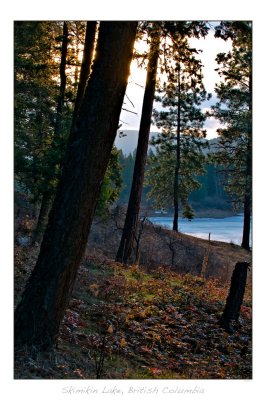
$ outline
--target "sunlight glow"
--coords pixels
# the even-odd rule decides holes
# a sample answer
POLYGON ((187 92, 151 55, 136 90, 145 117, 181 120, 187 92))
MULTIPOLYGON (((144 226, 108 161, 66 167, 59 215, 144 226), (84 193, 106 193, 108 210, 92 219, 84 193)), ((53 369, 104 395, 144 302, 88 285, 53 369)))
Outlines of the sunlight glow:
MULTIPOLYGON (((220 78, 216 70, 217 66, 215 59, 218 53, 223 52, 228 52, 231 47, 231 42, 214 37, 214 31, 212 27, 205 39, 199 39, 193 38, 188 40, 191 46, 201 50, 198 56, 202 61, 203 66, 204 82, 207 92, 214 94, 215 84, 219 82, 220 78)), ((125 100, 124 107, 137 113, 137 115, 130 113, 126 111, 122 111, 121 116, 121 122, 123 125, 123 129, 127 129, 138 130, 141 114, 142 105, 146 76, 146 71, 144 67, 140 68, 136 59, 131 62, 130 75, 125 100)), ((217 136, 216 130, 218 127, 218 122, 213 119, 206 121, 207 137, 210 139, 217 136)), ((135 45, 135 49, 139 52, 148 52, 148 46, 146 40, 139 40, 135 45)), ((208 109, 216 102, 215 95, 208 101, 204 102, 203 109, 208 109)), ((159 129, 155 126, 151 126, 151 131, 156 131, 159 129)))

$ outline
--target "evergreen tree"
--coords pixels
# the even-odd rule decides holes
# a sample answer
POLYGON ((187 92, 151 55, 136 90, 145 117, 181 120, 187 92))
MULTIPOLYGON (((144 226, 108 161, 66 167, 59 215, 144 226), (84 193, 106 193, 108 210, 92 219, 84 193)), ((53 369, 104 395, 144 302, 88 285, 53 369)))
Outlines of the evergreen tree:
POLYGON ((71 121, 71 98, 70 94, 72 90, 71 77, 67 66, 69 62, 68 57, 68 49, 70 44, 69 23, 56 22, 15 22, 15 168, 16 178, 30 195, 33 202, 41 202, 40 210, 36 229, 33 235, 33 241, 38 240, 43 230, 61 171, 61 166, 70 125, 71 121))
MULTIPOLYGON (((51 150, 56 149, 56 148, 62 139, 64 112, 65 94, 67 81, 66 70, 67 59, 68 37, 69 35, 67 22, 63 22, 62 33, 62 38, 61 51, 59 71, 60 80, 59 93, 57 97, 57 104, 55 116, 55 124, 53 136, 50 146, 46 153, 50 158, 51 154, 51 150)), ((43 191, 40 210, 37 223, 35 230, 33 234, 32 243, 38 242, 40 240, 46 223, 52 200, 53 194, 51 190, 43 191)), ((60 169, 60 159, 63 155, 59 153, 59 159, 52 159, 49 166, 51 175, 56 175, 56 170, 60 169)), ((50 184, 48 179, 47 184, 48 188, 50 184)))
POLYGON ((116 258, 119 261, 127 263, 133 248, 133 244, 138 222, 146 161, 153 103, 154 99, 156 78, 160 53, 162 53, 161 71, 167 68, 167 64, 169 57, 169 49, 171 50, 172 46, 169 41, 174 45, 180 37, 189 36, 201 37, 207 35, 208 29, 204 21, 198 22, 185 21, 169 22, 144 23, 143 28, 150 39, 150 49, 148 59, 147 75, 143 103, 140 126, 138 143, 132 185, 124 227, 116 258))
POLYGON ((200 110, 200 104, 208 97, 203 84, 203 76, 201 70, 201 62, 195 56, 196 50, 189 47, 187 39, 180 36, 172 48, 171 61, 166 70, 166 79, 158 89, 159 95, 155 98, 165 110, 161 111, 154 110, 154 118, 157 125, 162 131, 152 144, 156 145, 156 152, 150 162, 147 182, 151 185, 150 197, 154 198, 157 207, 169 207, 171 203, 174 209, 173 230, 178 231, 178 218, 181 205, 183 216, 189 219, 193 218, 193 211, 188 201, 189 194, 200 186, 195 176, 204 173, 203 165, 206 160, 201 148, 208 146, 205 140, 206 132, 203 128, 206 117, 200 110))
POLYGON ((16 177, 32 195, 33 200, 37 200, 44 192, 53 191, 55 187, 56 175, 54 170, 51 174, 50 164, 54 158, 58 161, 59 154, 55 145, 49 154, 50 145, 54 140, 54 135, 56 120, 55 113, 59 91, 57 86, 59 67, 60 51, 57 47, 61 34, 59 25, 55 22, 51 23, 41 22, 16 22, 14 28, 15 49, 14 53, 15 63, 15 148, 15 167, 16 177))
POLYGON ((223 80, 217 85, 215 90, 220 101, 214 106, 212 115, 220 121, 223 127, 217 130, 220 137, 218 144, 218 151, 214 154, 214 158, 218 164, 223 165, 223 170, 227 177, 227 184, 226 188, 235 206, 239 208, 243 205, 244 213, 244 220, 242 242, 242 247, 249 250, 252 190, 252 27, 251 22, 245 21, 227 21, 222 23, 216 29, 216 36, 232 40, 232 50, 226 54, 222 53, 218 54, 217 59, 219 66, 218 71, 223 80))
POLYGON ((49 348, 54 343, 72 291, 80 261, 85 249, 101 185, 107 166, 117 129, 129 72, 137 26, 137 22, 101 22, 97 44, 94 65, 73 131, 69 141, 62 173, 41 246, 37 262, 15 312, 15 345, 34 345, 39 348, 49 348))
MULTIPOLYGON (((40 23, 30 22, 15 23, 15 98, 16 102, 15 113, 15 165, 16 177, 31 196, 33 202, 40 202, 39 213, 35 229, 32 235, 32 243, 40 242, 47 222, 48 216, 60 174, 71 122, 73 127, 82 98, 84 94, 92 63, 97 22, 87 21, 85 33, 85 23, 77 21, 68 22, 44 22, 40 23), (83 46, 84 48, 81 66, 78 57, 83 46), (80 79, 76 76, 80 68, 80 79), (75 107, 73 112, 73 102, 75 107)), ((105 213, 110 205, 117 199, 121 184, 119 174, 119 166, 115 148, 114 148, 102 187, 102 191, 97 208, 97 213, 101 215, 105 213)))

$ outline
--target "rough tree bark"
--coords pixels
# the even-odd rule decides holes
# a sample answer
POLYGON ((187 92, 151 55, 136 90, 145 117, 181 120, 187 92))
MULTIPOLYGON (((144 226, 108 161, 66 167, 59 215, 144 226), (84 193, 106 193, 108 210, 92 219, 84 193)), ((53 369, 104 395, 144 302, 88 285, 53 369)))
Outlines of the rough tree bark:
MULTIPOLYGON (((76 99, 73 113, 72 124, 73 127, 83 97, 85 92, 86 85, 91 71, 91 67, 93 56, 97 23, 93 21, 88 21, 87 23, 83 56, 78 87, 76 99)), ((58 99, 55 130, 54 134, 56 138, 60 134, 62 119, 66 86, 66 70, 67 54, 68 34, 68 30, 66 22, 64 22, 63 29, 63 34, 60 69, 60 93, 58 99)), ((35 230, 33 234, 32 241, 33 246, 37 242, 41 242, 44 230, 48 220, 48 216, 53 199, 53 195, 47 191, 43 195, 38 219, 35 230)))
POLYGON ((95 60, 92 71, 74 128, 70 137, 61 179, 58 186, 56 196, 52 207, 36 265, 30 277, 20 303, 15 310, 15 345, 19 346, 27 344, 43 349, 51 347, 54 343, 71 294, 80 262, 85 249, 98 196, 113 144, 115 138, 127 82, 137 26, 137 22, 101 22, 95 60))
POLYGON ((144 174, 147 156, 152 112, 155 91, 157 67, 158 63, 160 38, 158 32, 154 32, 152 36, 151 46, 149 56, 148 68, 141 117, 138 141, 133 177, 127 212, 122 235, 116 258, 117 261, 127 263, 132 251, 135 236, 137 227, 144 178, 144 174))
POLYGON ((241 305, 243 301, 244 294, 246 285, 247 274, 247 270, 250 263, 244 262, 237 262, 234 270, 232 275, 230 289, 226 302, 225 308, 223 312, 222 316, 220 320, 220 323, 223 328, 230 333, 233 333, 234 330, 231 324, 233 320, 234 321, 238 321, 240 310, 241 305))

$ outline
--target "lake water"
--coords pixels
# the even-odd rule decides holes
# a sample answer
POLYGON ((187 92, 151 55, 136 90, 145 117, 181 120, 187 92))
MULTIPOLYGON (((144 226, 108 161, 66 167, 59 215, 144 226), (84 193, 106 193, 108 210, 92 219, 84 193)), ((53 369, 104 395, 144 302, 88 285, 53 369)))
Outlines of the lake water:
MULTIPOLYGON (((179 218, 179 231, 190 235, 205 239, 208 239, 209 233, 211 234, 211 240, 214 240, 228 242, 232 242, 235 244, 241 244, 243 227, 243 215, 239 215, 230 217, 222 218, 194 218, 191 222, 185 219, 179 218)), ((171 229, 172 227, 173 218, 160 216, 161 217, 149 217, 150 221, 154 223, 171 229)))

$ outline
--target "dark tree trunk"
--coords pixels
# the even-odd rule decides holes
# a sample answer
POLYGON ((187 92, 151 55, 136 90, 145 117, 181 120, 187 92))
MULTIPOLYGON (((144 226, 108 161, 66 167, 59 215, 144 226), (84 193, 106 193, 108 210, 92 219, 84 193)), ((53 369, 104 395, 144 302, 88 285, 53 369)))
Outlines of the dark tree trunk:
POLYGON ((51 202, 51 194, 47 192, 46 191, 43 195, 41 203, 40 211, 39 212, 37 224, 32 237, 32 246, 36 243, 40 243, 48 220, 48 215, 50 210, 51 202))
POLYGON ((242 242, 241 246, 245 249, 250 250, 250 240, 251 218, 252 196, 252 137, 252 81, 252 75, 250 75, 249 84, 249 90, 250 102, 249 106, 250 116, 250 121, 249 134, 247 150, 247 156, 246 179, 246 183, 244 201, 244 220, 243 231, 242 242))
POLYGON ((179 212, 178 208, 179 204, 179 182, 180 160, 180 156, 181 152, 180 145, 181 123, 181 114, 180 93, 181 90, 180 85, 181 85, 180 78, 180 67, 179 65, 178 78, 178 90, 179 96, 178 103, 177 116, 176 149, 176 163, 174 181, 174 209, 173 230, 177 232, 178 232, 178 220, 179 212))
POLYGON ((83 57, 81 66, 80 75, 77 93, 73 115, 73 122, 74 122, 81 104, 82 99, 84 95, 88 79, 91 71, 91 67, 92 63, 95 44, 95 38, 97 25, 97 21, 87 21, 86 29, 86 33, 84 46, 83 57))
POLYGON ((145 225, 146 217, 143 217, 140 222, 138 233, 136 237, 136 242, 135 259, 135 263, 139 264, 140 256, 140 248, 142 233, 143 235, 145 225))
POLYGON ((143 102, 138 141, 134 170, 133 178, 130 195, 124 227, 119 247, 116 258, 117 261, 127 263, 132 251, 135 236, 137 227, 140 207, 146 161, 148 148, 152 111, 155 91, 157 67, 158 63, 160 38, 158 33, 154 33, 152 39, 149 58, 147 75, 143 102))
POLYGON ((62 45, 61 52, 60 73, 60 82, 59 95, 57 105, 56 119, 55 132, 55 136, 58 136, 60 134, 62 122, 62 116, 64 105, 65 94, 66 86, 66 67, 67 57, 68 35, 68 27, 66 22, 64 22, 63 25, 63 32, 62 45))
POLYGON ((178 203, 174 203, 174 210, 173 225, 173 230, 177 232, 178 232, 178 218, 179 212, 178 207, 178 203))
POLYGON ((15 345, 34 345, 40 348, 48 348, 53 345, 55 340, 71 294, 80 262, 85 249, 100 188, 107 166, 117 129, 129 72, 137 26, 137 22, 101 22, 94 65, 76 123, 68 144, 67 154, 57 192, 50 214, 48 224, 43 239, 38 260, 15 312, 15 345))
POLYGON ((247 270, 250 263, 244 262, 238 262, 235 266, 232 276, 231 280, 231 284, 229 294, 227 298, 225 308, 221 317, 220 322, 221 326, 225 328, 229 333, 233 333, 233 328, 231 325, 232 321, 238 321, 240 311, 241 303, 242 305, 245 290, 247 275, 247 270))
POLYGON ((245 194, 244 205, 244 220, 243 231, 241 247, 247 250, 250 250, 250 239, 251 219, 251 192, 245 194))

